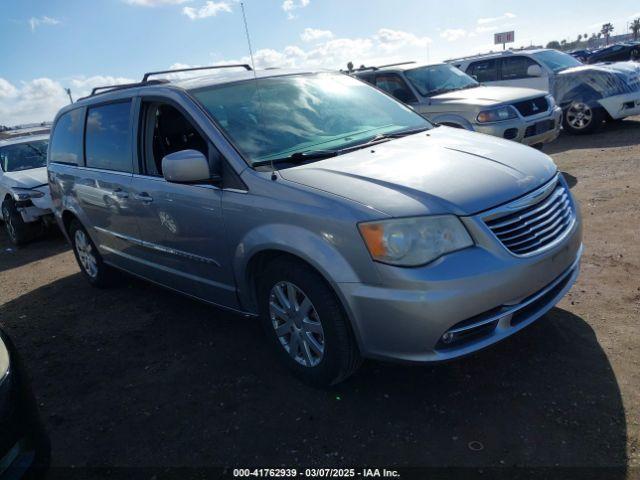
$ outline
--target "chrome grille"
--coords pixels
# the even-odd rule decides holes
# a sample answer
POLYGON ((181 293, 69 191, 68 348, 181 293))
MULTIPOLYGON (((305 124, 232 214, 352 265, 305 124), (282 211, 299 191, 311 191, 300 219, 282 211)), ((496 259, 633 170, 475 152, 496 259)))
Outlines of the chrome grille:
POLYGON ((575 221, 575 213, 569 193, 561 182, 556 178, 552 183, 545 186, 529 195, 495 211, 484 217, 485 223, 508 250, 517 255, 532 255, 548 248, 559 241, 569 232, 575 221))

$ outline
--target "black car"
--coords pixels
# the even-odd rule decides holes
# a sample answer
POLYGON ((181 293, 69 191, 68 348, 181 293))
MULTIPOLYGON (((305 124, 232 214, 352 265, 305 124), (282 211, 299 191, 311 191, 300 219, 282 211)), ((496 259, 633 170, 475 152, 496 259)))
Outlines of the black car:
POLYGON ((34 479, 44 477, 49 466, 50 452, 50 444, 41 421, 36 402, 32 392, 21 361, 13 345, 7 335, 0 328, 0 480, 34 479))
POLYGON ((640 42, 626 42, 612 45, 593 52, 587 57, 586 62, 590 64, 605 62, 610 62, 627 61, 631 60, 640 61, 640 42))
POLYGON ((568 52, 569 54, 570 55, 583 63, 587 63, 587 59, 589 58, 592 53, 593 52, 587 49, 578 49, 580 50, 575 50, 568 52))

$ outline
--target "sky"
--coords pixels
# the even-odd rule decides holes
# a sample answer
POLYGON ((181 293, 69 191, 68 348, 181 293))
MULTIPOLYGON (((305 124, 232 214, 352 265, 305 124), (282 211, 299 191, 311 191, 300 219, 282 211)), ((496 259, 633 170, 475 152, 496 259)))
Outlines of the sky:
MULTIPOLYGON (((235 62, 249 62, 249 53, 239 0, 0 0, 0 126, 52 120, 57 110, 69 101, 64 89, 70 88, 74 97, 85 95, 95 86, 136 81, 147 71, 235 62)), ((636 0, 605 2, 598 0, 538 0, 531 2, 508 0, 244 0, 256 67, 307 67, 344 68, 349 60, 357 66, 409 60, 433 62, 495 49, 492 38, 495 32, 515 30, 515 47, 533 44, 544 45, 551 40, 574 40, 580 34, 597 32, 604 22, 613 22, 615 34, 623 33, 630 19, 640 17, 640 3, 636 0)))

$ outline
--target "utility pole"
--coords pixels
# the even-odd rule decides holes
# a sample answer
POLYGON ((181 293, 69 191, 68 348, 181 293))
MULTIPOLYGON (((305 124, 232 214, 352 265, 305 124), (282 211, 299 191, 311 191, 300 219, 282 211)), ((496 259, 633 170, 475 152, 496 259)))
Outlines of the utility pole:
POLYGON ((66 92, 69 98, 71 104, 73 104, 73 100, 72 95, 70 88, 65 88, 65 92, 66 92))

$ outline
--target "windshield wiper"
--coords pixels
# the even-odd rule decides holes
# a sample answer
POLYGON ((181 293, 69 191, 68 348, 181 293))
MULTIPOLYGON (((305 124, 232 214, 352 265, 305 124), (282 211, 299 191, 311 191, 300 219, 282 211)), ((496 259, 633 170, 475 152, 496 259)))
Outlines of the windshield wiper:
POLYGON ((429 130, 430 126, 414 128, 390 133, 378 134, 363 143, 358 144, 340 149, 334 150, 319 150, 299 151, 287 156, 266 160, 261 160, 253 163, 254 168, 255 167, 285 162, 294 163, 300 163, 309 160, 319 160, 338 156, 342 154, 368 147, 380 143, 429 130))
POLYGON ((284 157, 281 157, 268 160, 261 160, 253 163, 253 167, 285 162, 297 163, 308 160, 317 160, 334 157, 340 154, 340 150, 314 150, 310 151, 300 151, 284 157))

